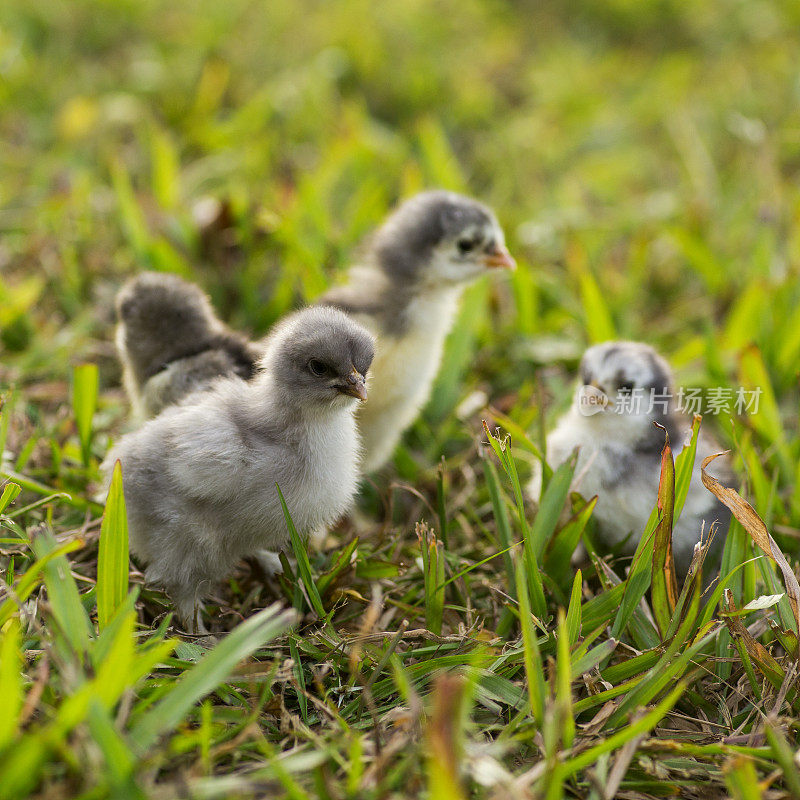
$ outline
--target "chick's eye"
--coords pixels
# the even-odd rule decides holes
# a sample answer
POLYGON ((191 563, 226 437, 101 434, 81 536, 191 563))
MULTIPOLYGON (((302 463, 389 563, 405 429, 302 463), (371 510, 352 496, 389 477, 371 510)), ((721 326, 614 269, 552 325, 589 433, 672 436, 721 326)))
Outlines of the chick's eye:
POLYGON ((633 383, 624 381, 618 384, 618 390, 625 393, 630 393, 633 391, 634 387, 633 383))
POLYGON ((457 246, 461 254, 465 254, 473 251, 476 245, 476 241, 469 239, 462 239, 457 242, 457 246))
POLYGON ((308 368, 311 373, 317 376, 324 376, 330 372, 328 365, 321 361, 316 359, 313 359, 308 362, 308 368))

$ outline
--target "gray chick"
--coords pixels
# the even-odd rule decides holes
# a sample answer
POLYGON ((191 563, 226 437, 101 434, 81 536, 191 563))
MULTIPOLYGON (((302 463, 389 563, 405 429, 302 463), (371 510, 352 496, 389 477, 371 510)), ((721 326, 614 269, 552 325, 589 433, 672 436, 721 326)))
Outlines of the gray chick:
MULTIPOLYGON (((673 375, 668 363, 650 346, 639 342, 615 341, 593 346, 585 352, 580 365, 580 377, 571 407, 547 438, 547 461, 553 468, 564 462, 576 447, 580 448, 572 488, 586 497, 599 496, 593 517, 598 521, 599 545, 611 549, 625 542, 621 552, 630 556, 634 553, 656 500, 660 477, 660 454, 664 444, 664 433, 652 423, 657 422, 667 430, 675 458, 689 440, 690 420, 676 410, 673 375)), ((707 559, 709 565, 718 563, 731 513, 702 485, 699 466, 705 457, 721 449, 711 436, 701 429, 689 492, 679 520, 675 522, 673 533, 673 552, 678 573, 686 575, 703 526, 706 536, 713 521, 721 525, 707 559)), ((733 476, 728 458, 720 458, 713 463, 721 483, 731 485, 733 476)), ((541 471, 537 469, 527 491, 537 502, 541 491, 541 471)))
POLYGON ((142 419, 154 416, 167 406, 174 404, 193 391, 206 387, 220 375, 236 375, 243 378, 251 378, 262 349, 228 328, 215 315, 208 297, 195 285, 169 273, 145 272, 130 281, 119 291, 116 302, 118 321, 116 340, 118 353, 123 366, 123 381, 136 418, 142 419))
POLYGON ((249 382, 237 377, 220 378, 206 391, 196 392, 121 439, 104 460, 103 471, 109 477, 116 460, 121 462, 132 552, 147 564, 146 580, 164 587, 173 599, 180 619, 193 629, 199 629, 199 602, 215 583, 228 575, 238 560, 264 549, 280 549, 289 539, 275 484, 279 485, 298 531, 306 532, 331 524, 347 511, 356 492, 359 476, 359 440, 354 416, 356 400, 367 400, 365 377, 373 359, 374 343, 369 333, 337 309, 316 306, 291 315, 274 328, 254 376, 249 382))
MULTIPOLYGON (((445 191, 429 191, 418 194, 398 207, 372 237, 361 263, 350 269, 348 283, 325 294, 316 302, 337 307, 353 316, 377 338, 376 353, 370 380, 370 400, 359 410, 358 421, 364 449, 363 470, 370 473, 384 465, 428 398, 440 364, 445 339, 452 326, 460 296, 467 285, 490 270, 516 266, 505 246, 504 233, 491 209, 469 197, 445 191)), ((184 287, 182 294, 176 290, 170 294, 177 302, 171 315, 163 315, 157 281, 167 276, 154 275, 142 283, 135 281, 123 292, 124 298, 135 298, 140 322, 134 327, 148 347, 146 362, 159 371, 148 377, 144 392, 146 411, 149 415, 216 377, 234 371, 234 363, 245 374, 248 364, 237 360, 240 353, 249 354, 259 346, 228 338, 214 348, 205 347, 200 357, 181 357, 171 343, 204 339, 182 323, 178 313, 182 303, 188 320, 198 320, 192 327, 232 335, 215 319, 201 290, 188 291, 186 283, 175 281, 184 287), (157 328, 150 322, 149 316, 164 318, 157 328), (149 302, 154 304, 154 314, 147 314, 149 302)), ((131 355, 133 322, 126 320, 121 310, 120 337, 127 336, 119 348, 124 362, 143 361, 131 355)), ((131 395, 138 396, 135 384, 131 395)))
POLYGON ((370 381, 370 401, 359 410, 358 421, 364 448, 364 472, 376 471, 388 461, 405 430, 413 423, 428 398, 440 364, 445 339, 452 326, 462 292, 467 285, 490 270, 516 266, 505 246, 504 233, 491 209, 469 197, 445 191, 429 191, 418 194, 399 206, 371 238, 362 264, 352 267, 346 284, 325 294, 319 301, 343 309, 364 325, 376 338, 376 354, 370 381))

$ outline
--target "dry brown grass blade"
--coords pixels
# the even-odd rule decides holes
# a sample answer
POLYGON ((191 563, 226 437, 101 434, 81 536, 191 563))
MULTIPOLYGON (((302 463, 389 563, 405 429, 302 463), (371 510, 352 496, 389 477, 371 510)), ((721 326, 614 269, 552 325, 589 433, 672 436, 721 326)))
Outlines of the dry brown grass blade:
MULTIPOLYGON (((750 656, 764 671, 769 671, 781 677, 785 674, 781 666, 761 643, 753 637, 739 617, 725 615, 724 620, 732 636, 741 638, 750 656)), ((737 611, 731 590, 726 590, 725 597, 728 612, 732 614, 737 611)))
POLYGON ((626 774, 633 758, 640 744, 645 738, 647 734, 643 734, 628 742, 619 750, 604 786, 601 785, 602 796, 604 800, 613 800, 619 796, 618 792, 620 785, 626 774))
POLYGON ((744 500, 734 489, 724 486, 717 480, 706 472, 706 468, 712 461, 727 453, 717 453, 709 456, 703 460, 701 467, 701 476, 703 484, 728 508, 763 552, 775 561, 782 573, 788 598, 800 633, 800 583, 791 567, 775 541, 769 533, 764 522, 749 503, 744 500))

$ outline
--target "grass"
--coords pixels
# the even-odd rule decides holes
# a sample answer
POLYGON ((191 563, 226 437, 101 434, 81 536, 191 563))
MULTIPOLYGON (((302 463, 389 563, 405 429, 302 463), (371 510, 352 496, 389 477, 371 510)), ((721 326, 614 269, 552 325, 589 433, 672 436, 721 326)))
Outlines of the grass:
POLYGON ((407 798, 798 796, 797 561, 800 554, 800 325, 800 127, 797 122, 800 9, 776 0, 633 3, 398 2, 295 3, 7 0, 0 7, 0 449, 4 481, 0 490, 0 786, 4 797, 407 798), (467 293, 434 394, 387 471, 366 483, 356 519, 344 521, 323 551, 307 553, 294 536, 295 564, 276 582, 244 564, 208 605, 218 642, 175 635, 164 595, 144 585, 135 564, 126 569, 124 497, 114 492, 105 511, 94 501, 100 460, 128 424, 113 343, 112 295, 125 278, 144 268, 174 271, 202 283, 228 322, 256 334, 340 277, 360 241, 398 198, 429 185, 469 191, 495 206, 521 268, 510 279, 477 285, 467 293), (521 492, 546 429, 565 406, 582 348, 612 336, 646 339, 671 359, 684 386, 762 389, 758 415, 708 414, 702 422, 734 453, 745 500, 727 538, 719 583, 702 596, 697 579, 672 588, 666 568, 669 519, 681 509, 691 455, 666 456, 659 503, 634 561, 592 553, 592 504, 568 495, 570 464, 548 476, 542 506, 534 509, 521 492), (566 565, 581 539, 594 559, 578 576, 566 565))

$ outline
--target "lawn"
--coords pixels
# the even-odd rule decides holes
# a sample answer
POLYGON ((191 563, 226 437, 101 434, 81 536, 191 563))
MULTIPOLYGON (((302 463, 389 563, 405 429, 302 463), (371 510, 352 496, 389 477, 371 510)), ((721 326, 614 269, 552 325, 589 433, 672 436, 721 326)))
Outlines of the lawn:
MULTIPOLYGON (((797 578, 800 549, 800 5, 774 0, 575 1, 423 0, 263 3, 250 0, 3 0, 0 10, 0 797, 7 798, 493 798, 800 797, 797 578), (169 603, 127 559, 124 499, 113 491, 105 511, 98 503, 99 463, 130 424, 113 343, 113 295, 125 279, 144 269, 172 271, 203 285, 227 323, 255 335, 341 278, 363 240, 399 199, 434 185, 473 194, 495 208, 520 268, 468 289, 431 400, 387 469, 365 481, 356 512, 337 527, 320 553, 296 545, 285 576, 275 581, 245 563, 208 604, 216 640, 188 637, 172 626, 169 603), (569 468, 554 473, 539 510, 521 493, 547 430, 569 403, 578 361, 587 345, 613 338, 646 340, 672 361, 680 384, 713 393, 760 390, 758 414, 707 413, 702 422, 733 454, 746 507, 728 533, 719 580, 701 597, 697 581, 672 598, 663 581, 664 525, 632 561, 602 552, 579 574, 568 563, 581 535, 592 550, 591 506, 568 492, 569 468)), ((678 506, 691 449, 675 460, 677 500, 666 486, 659 502, 678 506)))

